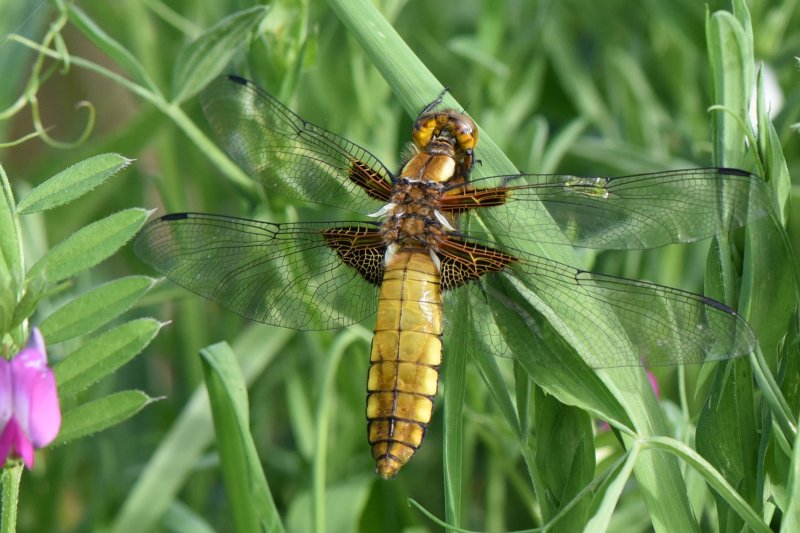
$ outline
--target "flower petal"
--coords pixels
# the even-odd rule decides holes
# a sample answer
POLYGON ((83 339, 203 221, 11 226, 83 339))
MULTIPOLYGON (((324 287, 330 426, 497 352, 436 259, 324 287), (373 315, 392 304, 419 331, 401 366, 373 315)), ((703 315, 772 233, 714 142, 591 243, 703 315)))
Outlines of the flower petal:
POLYGON ((0 465, 4 465, 7 458, 12 453, 21 457, 28 468, 31 469, 34 463, 34 450, 32 445, 27 439, 24 433, 13 417, 5 426, 0 437, 0 465))
POLYGON ((43 340, 37 329, 34 329, 28 345, 11 361, 13 388, 13 414, 21 429, 36 448, 40 448, 50 443, 56 436, 60 427, 61 419, 54 374, 48 366, 43 340))
POLYGON ((29 425, 27 433, 31 441, 36 448, 41 448, 52 442, 59 432, 61 421, 61 416, 54 375, 48 368, 45 372, 39 374, 31 389, 29 425))
POLYGON ((12 369, 10 361, 0 356, 0 428, 4 428, 13 415, 13 392, 12 369))

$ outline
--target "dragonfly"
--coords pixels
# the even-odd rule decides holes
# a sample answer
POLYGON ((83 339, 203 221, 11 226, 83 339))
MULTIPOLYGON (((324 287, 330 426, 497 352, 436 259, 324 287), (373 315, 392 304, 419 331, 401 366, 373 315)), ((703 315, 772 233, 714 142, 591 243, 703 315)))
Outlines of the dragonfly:
MULTIPOLYGON (((493 293, 479 287, 499 278, 520 280, 588 346, 597 345, 585 359, 590 367, 681 365, 727 359, 751 352, 756 338, 748 323, 730 307, 707 297, 661 285, 588 272, 528 251, 531 244, 550 243, 600 249, 640 249, 699 240, 733 230, 772 212, 765 181, 745 171, 728 168, 699 168, 614 177, 523 173, 475 178, 478 127, 466 113, 440 107, 444 93, 421 111, 413 125, 409 152, 398 172, 393 172, 370 151, 298 116, 269 93, 237 75, 212 81, 200 96, 204 113, 223 148, 251 177, 266 188, 299 200, 335 207, 355 215, 351 221, 274 223, 215 214, 173 213, 149 222, 134 241, 139 257, 174 282, 250 320, 304 331, 341 328, 376 316, 367 383, 367 435, 379 476, 392 479, 420 448, 431 418, 442 360, 443 312, 451 294, 469 287, 475 305, 484 305, 493 293), (600 331, 627 339, 635 349, 629 353, 594 342, 600 331), (608 333, 606 312, 611 312, 620 332, 608 333)), ((487 350, 507 352, 497 326, 481 339, 487 350)), ((489 314, 482 312, 477 322, 492 323, 489 314)))

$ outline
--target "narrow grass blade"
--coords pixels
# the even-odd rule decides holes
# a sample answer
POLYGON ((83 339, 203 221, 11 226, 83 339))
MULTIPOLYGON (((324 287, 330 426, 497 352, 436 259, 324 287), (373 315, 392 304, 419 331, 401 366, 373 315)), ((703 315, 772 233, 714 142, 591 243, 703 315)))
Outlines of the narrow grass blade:
POLYGON ((215 429, 216 440, 234 526, 237 531, 284 531, 261 466, 249 427, 249 410, 246 385, 235 355, 226 343, 219 343, 201 350, 203 365, 215 429))
POLYGON ((450 318, 452 325, 447 340, 447 358, 444 364, 444 437, 443 459, 445 464, 444 473, 445 507, 445 516, 448 523, 458 526, 462 518, 463 454, 463 411, 466 387, 466 366, 468 350, 467 341, 470 337, 468 331, 472 318, 465 292, 456 294, 455 312, 450 318))
POLYGON ((0 289, 9 291, 15 297, 21 285, 23 277, 22 266, 22 253, 20 241, 20 233, 13 194, 5 171, 0 164, 0 289))
MULTIPOLYGON (((175 499, 205 450, 213 440, 213 427, 209 407, 209 401, 205 388, 198 388, 194 393, 142 472, 132 488, 110 528, 113 533, 134 533, 155 528, 159 519, 175 499)), ((233 346, 242 356, 240 363, 247 384, 251 384, 282 349, 295 332, 277 328, 268 328, 260 325, 245 331, 233 346)))

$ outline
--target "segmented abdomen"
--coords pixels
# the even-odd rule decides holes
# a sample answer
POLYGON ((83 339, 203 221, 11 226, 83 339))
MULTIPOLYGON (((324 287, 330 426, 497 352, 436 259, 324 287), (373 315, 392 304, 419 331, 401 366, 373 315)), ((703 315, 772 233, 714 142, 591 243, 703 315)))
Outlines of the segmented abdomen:
POLYGON ((399 470, 413 455, 421 444, 430 419, 438 383, 438 368, 441 363, 442 307, 439 272, 428 250, 399 250, 388 259, 381 286, 378 313, 372 345, 368 384, 367 407, 368 433, 373 455, 377 462, 377 472, 384 478, 394 477, 399 470))

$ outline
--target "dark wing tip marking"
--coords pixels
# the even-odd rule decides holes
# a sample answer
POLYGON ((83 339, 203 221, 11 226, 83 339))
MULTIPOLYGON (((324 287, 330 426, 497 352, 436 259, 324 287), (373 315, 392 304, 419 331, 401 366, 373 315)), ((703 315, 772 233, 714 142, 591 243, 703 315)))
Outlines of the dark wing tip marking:
POLYGON ((739 176, 748 177, 753 177, 754 175, 747 171, 741 169, 733 168, 722 167, 718 169, 720 174, 739 176))
POLYGON ((246 86, 250 84, 250 82, 246 79, 236 75, 228 75, 227 78, 231 81, 246 86))
POLYGON ((737 311, 727 305, 723 303, 703 295, 696 295, 702 303, 710 307, 714 308, 730 315, 742 318, 737 312, 737 311))
POLYGON ((189 218, 189 213, 169 213, 159 218, 158 220, 166 221, 181 220, 189 218))

